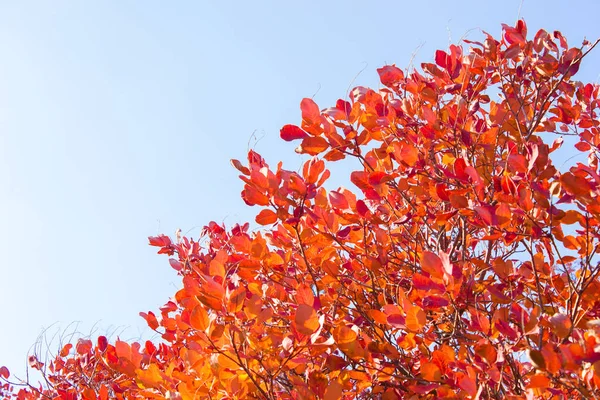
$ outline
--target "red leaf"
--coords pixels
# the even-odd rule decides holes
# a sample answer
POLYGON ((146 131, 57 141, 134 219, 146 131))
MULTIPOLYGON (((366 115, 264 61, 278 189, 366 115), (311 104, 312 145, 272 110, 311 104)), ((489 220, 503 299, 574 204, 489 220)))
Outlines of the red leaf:
POLYGON ((179 261, 175 259, 169 259, 169 264, 170 262, 171 267, 177 271, 179 271, 183 268, 183 264, 179 261))
POLYGON ((389 181, 391 178, 388 174, 382 171, 375 171, 371 173, 370 172, 368 180, 371 185, 378 185, 385 182, 389 181))
POLYGON ((580 141, 575 144, 575 148, 582 152, 589 151, 591 148, 590 144, 586 142, 580 141))
POLYGON ((447 66, 447 60, 448 56, 445 52, 441 50, 437 50, 435 54, 435 61, 437 65, 443 68, 446 68, 447 66))
POLYGON ((515 172, 524 173, 528 173, 528 164, 526 159, 523 155, 519 154, 512 154, 508 156, 507 161, 508 169, 515 172))
POLYGON ((104 336, 99 336, 97 340, 97 346, 100 351, 103 352, 107 349, 108 345, 108 339, 104 336))
POLYGON ((407 387, 410 391, 415 393, 418 394, 426 394, 430 392, 439 387, 439 384, 435 383, 428 383, 430 384, 418 385, 411 385, 407 387))
POLYGON ((341 210, 345 210, 349 208, 349 205, 347 200, 343 193, 337 192, 332 190, 329 194, 329 200, 333 208, 336 208, 341 210))
POLYGON ((463 376, 458 379, 458 383, 459 387, 466 391, 469 395, 474 396, 477 394, 477 386, 475 380, 467 375, 462 373, 458 374, 463 376))
POLYGON ((399 314, 392 314, 387 316, 387 320, 388 324, 395 328, 406 329, 406 318, 403 316, 399 314))
POLYGON ((0 377, 5 378, 3 379, 8 379, 10 377, 10 373, 7 367, 3 366, 1 367, 0 368, 0 377))
POLYGON ((310 124, 315 124, 319 123, 320 119, 320 111, 316 103, 312 99, 308 98, 304 98, 301 102, 302 119, 310 124))
POLYGON ((76 346, 76 350, 81 356, 90 352, 93 346, 92 341, 87 339, 79 339, 76 346))
POLYGON ((394 65, 387 65, 383 67, 378 69, 377 69, 380 79, 381 83, 386 86, 392 88, 398 85, 404 78, 403 71, 394 65))
POLYGON ((441 308, 447 306, 449 303, 448 299, 444 297, 436 296, 428 296, 422 299, 423 307, 430 309, 432 309, 441 308))
POLYGON ((151 329, 155 330, 158 328, 159 324, 156 317, 154 313, 150 311, 151 312, 146 313, 142 312, 139 313, 140 316, 145 319, 148 325, 151 329))
POLYGON ((338 99, 336 103, 336 108, 342 111, 346 114, 346 118, 347 117, 350 115, 352 108, 352 107, 349 102, 341 99, 338 99))
POLYGON ((280 135, 282 139, 286 141, 290 141, 298 139, 302 139, 308 137, 308 134, 298 126, 289 124, 282 127, 280 131, 280 135))
POLYGON ((433 277, 438 278, 442 278, 444 274, 444 269, 442 263, 442 261, 439 256, 433 253, 428 251, 424 251, 421 260, 421 264, 422 270, 427 272, 433 277))
POLYGON ((368 172, 360 171, 354 171, 353 173, 352 171, 350 178, 352 183, 353 183, 359 188, 364 190, 366 189, 370 189, 372 188, 369 182, 369 174, 368 172))
POLYGON ((35 355, 31 355, 28 359, 28 363, 31 368, 39 370, 45 365, 39 361, 35 355))
POLYGON ((170 238, 164 235, 160 235, 156 237, 149 237, 149 243, 151 246, 162 247, 166 247, 171 245, 171 241, 170 238))
POLYGON ((356 203, 356 210, 360 215, 364 217, 369 211, 369 209, 363 200, 358 200, 356 203))
POLYGON ((250 172, 248 168, 242 165, 240 161, 235 159, 231 159, 230 161, 233 166, 244 175, 250 175, 250 172))
POLYGON ((480 205, 473 208, 481 218, 487 226, 497 226, 497 220, 494 207, 489 205, 480 205))

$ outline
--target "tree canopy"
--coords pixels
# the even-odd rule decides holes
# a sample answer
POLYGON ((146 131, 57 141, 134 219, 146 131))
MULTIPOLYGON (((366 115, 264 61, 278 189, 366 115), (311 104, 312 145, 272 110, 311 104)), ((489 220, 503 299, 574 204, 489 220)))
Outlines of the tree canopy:
POLYGON ((357 87, 331 107, 322 109, 309 97, 301 101, 301 124, 282 127, 281 138, 299 143, 296 152, 310 156, 299 172, 284 169, 282 162, 273 168, 257 152, 250 150, 246 162, 233 160, 244 186, 241 196, 246 204, 257 207, 256 222, 263 228, 251 231, 249 224, 227 227, 211 221, 198 238, 157 236, 149 239, 182 279, 182 288, 158 311, 141 312, 149 327, 161 336, 161 341, 143 343, 83 338, 68 344, 49 363, 30 355, 29 367, 41 371, 45 381, 39 384, 13 379, 6 367, 0 368, 0 397, 23 399, 299 399, 357 399, 471 398, 476 399, 589 398, 600 396, 600 258, 599 85, 573 80, 584 57, 598 42, 571 47, 561 33, 542 30, 529 37, 524 20, 513 26, 503 25, 501 38, 483 32, 481 42, 468 40, 435 53, 434 61, 406 71, 390 64, 378 69, 382 89, 357 87), (354 188, 327 189, 328 166, 343 159, 355 161, 348 177, 354 188))

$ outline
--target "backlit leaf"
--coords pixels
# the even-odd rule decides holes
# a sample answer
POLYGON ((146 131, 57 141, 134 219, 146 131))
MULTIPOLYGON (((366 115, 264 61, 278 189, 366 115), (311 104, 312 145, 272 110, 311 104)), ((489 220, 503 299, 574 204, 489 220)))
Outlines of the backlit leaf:
POLYGON ((311 137, 313 136, 304 138, 301 144, 296 150, 296 152, 304 154, 314 155, 318 155, 329 148, 329 144, 324 138, 320 137, 311 137))
POLYGON ((275 212, 269 209, 264 209, 260 211, 260 212, 256 217, 255 219, 258 224, 263 225, 269 225, 274 223, 278 221, 277 215, 275 212))
POLYGON ((294 320, 296 324, 297 330, 301 333, 305 335, 310 335, 314 333, 319 327, 319 321, 318 317, 314 308, 305 304, 300 304, 296 311, 294 320))

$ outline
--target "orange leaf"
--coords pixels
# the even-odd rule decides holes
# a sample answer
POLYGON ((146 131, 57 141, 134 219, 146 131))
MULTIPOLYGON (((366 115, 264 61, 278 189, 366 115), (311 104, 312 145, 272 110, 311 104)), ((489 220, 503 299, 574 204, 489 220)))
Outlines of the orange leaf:
POLYGON ((60 352, 60 357, 64 357, 68 356, 73 346, 71 343, 66 343, 68 344, 64 345, 60 352))
POLYGON ((559 338, 564 339, 568 337, 571 332, 572 323, 569 317, 566 314, 558 313, 550 317, 549 321, 551 324, 554 332, 559 338))
POLYGON ((416 332, 421 330, 427 322, 425 312, 421 308, 417 306, 413 306, 408 310, 406 310, 406 328, 410 331, 416 332))
POLYGON ((302 143, 298 147, 295 152, 302 154, 317 155, 326 150, 329 146, 329 144, 324 138, 311 136, 303 139, 302 143))
POLYGON ((323 399, 326 400, 336 400, 341 399, 343 391, 343 387, 339 382, 335 381, 328 383, 323 399))
POLYGON ((190 317, 190 325, 195 329, 200 331, 204 331, 208 328, 209 324, 209 317, 207 311, 200 305, 196 305, 192 311, 190 317))
POLYGON ((115 347, 116 353, 118 358, 124 358, 128 360, 131 360, 131 350, 130 345, 126 342, 117 339, 115 343, 115 347))
POLYGON ((163 381, 159 368, 154 364, 150 364, 146 370, 140 370, 142 369, 136 371, 137 379, 136 378, 137 383, 143 387, 148 388, 158 388, 163 381))
POLYGON ((224 290, 223 286, 217 282, 211 277, 204 275, 203 277, 205 282, 202 284, 201 291, 197 296, 198 300, 209 307, 216 310, 220 310, 223 304, 224 290))
POLYGON ((277 220, 277 214, 273 211, 269 209, 263 209, 263 210, 259 212, 255 219, 256 222, 261 225, 267 225, 275 223, 277 220))
POLYGON ((449 196, 450 202, 452 206, 453 207, 459 209, 465 208, 469 208, 469 204, 468 200, 464 196, 451 193, 449 196))
POLYGON ((301 303, 296 311, 295 320, 297 331, 305 335, 310 335, 318 329, 320 325, 318 317, 313 307, 301 303))
POLYGON ((496 210, 496 216, 499 227, 503 227, 507 225, 511 222, 512 218, 512 212, 510 206, 505 203, 501 203, 496 210))
POLYGON ((241 310, 244 304, 244 300, 245 300, 247 292, 245 286, 240 286, 233 291, 229 295, 229 299, 227 308, 229 313, 235 313, 241 310))
POLYGON ((561 368, 562 364, 559 356, 554 350, 552 344, 546 343, 542 349, 542 353, 545 364, 545 369, 549 372, 553 374, 557 373, 561 368))
POLYGON ((246 204, 251 206, 255 205, 268 206, 269 204, 269 198, 263 193, 256 188, 252 186, 246 185, 242 193, 242 198, 246 204))
POLYGON ((584 221, 583 217, 580 212, 579 212, 575 210, 567 210, 564 215, 560 220, 561 224, 565 224, 568 225, 573 224, 577 222, 581 222, 584 221))
POLYGON ((388 322, 387 319, 388 318, 386 314, 379 310, 374 309, 370 309, 367 313, 375 322, 381 324, 385 324, 388 322))
POLYGON ((550 385, 550 380, 546 375, 542 374, 536 374, 531 377, 529 383, 527 384, 527 388, 530 389, 541 389, 546 388, 550 385))
POLYGON ((311 307, 312 308, 314 304, 314 297, 312 289, 307 285, 300 285, 296 290, 296 294, 295 298, 297 303, 299 304, 303 304, 311 307))
POLYGON ((357 333, 353 330, 345 325, 340 325, 334 329, 333 334, 334 338, 337 343, 341 345, 353 343, 357 340, 357 333))
POLYGON ((421 365, 421 369, 420 370, 422 375, 425 380, 430 381, 439 381, 441 378, 441 371, 437 365, 433 363, 429 362, 426 362, 421 365))
POLYGON ((574 195, 581 195, 589 193, 590 189, 589 184, 585 178, 575 175, 569 172, 567 172, 561 175, 560 180, 562 186, 567 193, 574 195))
POLYGON ((102 385, 99 390, 99 394, 100 400, 108 400, 109 393, 108 389, 106 385, 102 385))
POLYGON ((546 368, 546 363, 544 357, 540 351, 532 349, 528 353, 531 360, 535 367, 541 370, 545 370, 546 368))
POLYGON ((580 247, 580 245, 577 240, 574 236, 568 235, 563 238, 563 245, 568 249, 574 250, 578 250, 580 247))

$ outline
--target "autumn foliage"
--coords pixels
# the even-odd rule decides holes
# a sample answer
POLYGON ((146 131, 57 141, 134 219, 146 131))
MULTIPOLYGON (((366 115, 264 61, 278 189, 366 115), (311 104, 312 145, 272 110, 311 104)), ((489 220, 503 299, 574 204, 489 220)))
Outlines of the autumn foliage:
POLYGON ((233 161, 243 182, 242 200, 257 208, 256 222, 264 227, 251 232, 248 224, 227 228, 211 221, 198 241, 187 238, 151 237, 150 244, 169 257, 170 265, 182 277, 182 288, 157 312, 140 313, 163 340, 143 343, 109 342, 105 337, 68 344, 46 365, 32 355, 30 367, 42 371, 46 381, 37 385, 12 379, 7 368, 0 368, 5 398, 52 399, 358 399, 468 398, 478 399, 589 398, 600 396, 600 162, 599 86, 573 80, 583 58, 596 45, 585 41, 581 47, 570 47, 561 33, 541 30, 529 38, 523 20, 513 27, 504 25, 500 39, 484 33, 482 42, 471 41, 435 52, 434 61, 407 72, 391 64, 378 69, 383 89, 354 88, 348 97, 323 110, 311 98, 301 100, 301 124, 282 127, 281 138, 298 143, 297 152, 312 156, 298 172, 284 169, 281 163, 272 169, 258 153, 250 150, 247 162, 233 161), (353 168, 349 173, 352 189, 327 190, 328 165, 342 160, 353 168))

